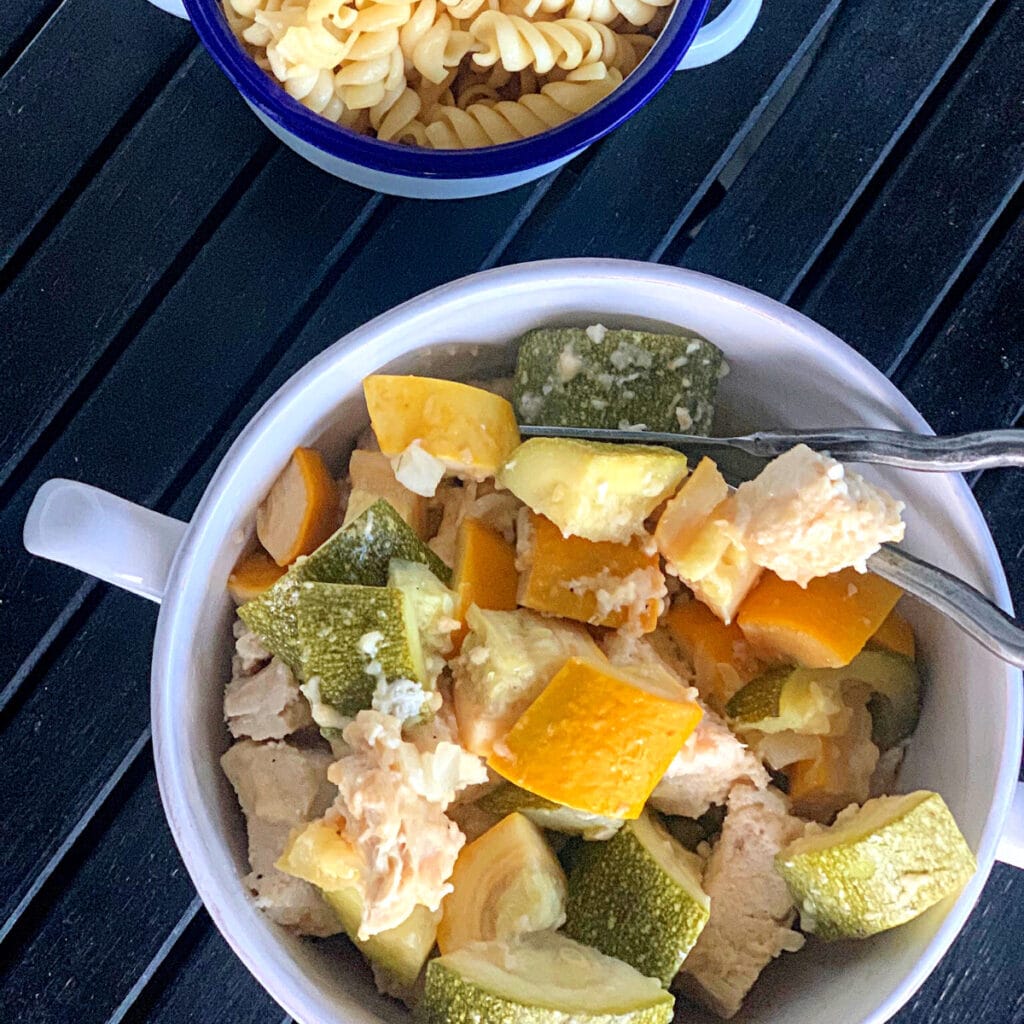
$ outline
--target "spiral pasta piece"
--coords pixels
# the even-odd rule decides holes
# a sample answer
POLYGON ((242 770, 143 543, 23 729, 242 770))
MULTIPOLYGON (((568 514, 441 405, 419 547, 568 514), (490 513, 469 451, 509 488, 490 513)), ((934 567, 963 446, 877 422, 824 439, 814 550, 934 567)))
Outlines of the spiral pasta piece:
POLYGON ((531 22, 525 18, 496 11, 486 11, 477 16, 470 25, 470 35, 482 45, 481 51, 473 54, 473 63, 481 67, 489 67, 499 62, 508 71, 517 72, 531 66, 540 74, 546 74, 556 66, 568 70, 600 61, 606 49, 615 47, 614 35, 603 26, 569 18, 548 22, 531 22))
POLYGON ((475 104, 464 110, 454 106, 441 108, 435 119, 425 125, 425 133, 430 145, 437 149, 462 149, 501 144, 532 136, 559 125, 595 105, 621 83, 623 77, 614 69, 609 69, 602 80, 583 82, 556 82, 545 85, 540 92, 523 96, 518 101, 501 101, 493 105, 475 104))

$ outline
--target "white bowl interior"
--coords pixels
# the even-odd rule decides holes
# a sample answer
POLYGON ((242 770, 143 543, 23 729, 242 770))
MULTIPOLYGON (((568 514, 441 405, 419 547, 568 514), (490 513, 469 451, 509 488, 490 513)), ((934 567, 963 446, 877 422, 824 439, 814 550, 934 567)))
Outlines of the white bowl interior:
MULTIPOLYGON (((334 454, 339 469, 354 437, 367 423, 359 380, 380 368, 464 379, 509 373, 514 356, 510 343, 529 327, 547 324, 689 327, 723 347, 733 370, 722 384, 718 433, 776 427, 867 425, 922 430, 922 421, 888 382, 827 332, 787 309, 733 286, 697 275, 638 264, 575 261, 498 271, 440 289, 377 320, 319 357, 271 401, 237 442, 208 490, 176 567, 169 601, 162 611, 154 663, 154 734, 164 802, 183 856, 212 915, 249 968, 300 1023, 407 1021, 405 1010, 377 995, 361 959, 345 943, 298 940, 276 927, 251 906, 239 879, 247 869, 242 819, 216 759, 228 744, 221 713, 222 687, 229 673, 231 604, 225 593, 226 576, 250 535, 255 507, 296 444, 312 444, 334 454)), ((995 830, 989 815, 998 792, 1005 789, 1016 737, 1008 735, 1016 675, 923 607, 904 601, 917 632, 928 679, 927 703, 901 777, 901 789, 932 788, 944 796, 983 867, 959 901, 935 908, 908 926, 859 944, 808 943, 808 949, 771 965, 738 1020, 763 1024, 820 1024, 823 1006, 834 1024, 885 1020, 918 986, 962 925, 991 865, 995 830)), ((960 478, 903 473, 878 475, 907 504, 908 548, 1005 600, 1005 585, 977 507, 960 478)))

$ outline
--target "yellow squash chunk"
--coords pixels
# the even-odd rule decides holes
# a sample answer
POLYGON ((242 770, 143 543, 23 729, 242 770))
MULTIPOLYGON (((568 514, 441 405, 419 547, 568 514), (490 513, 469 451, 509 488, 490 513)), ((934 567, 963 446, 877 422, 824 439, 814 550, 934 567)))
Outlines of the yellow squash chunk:
POLYGON ((517 608, 518 576, 515 561, 515 549, 500 533, 476 519, 465 519, 460 525, 456 547, 456 556, 453 577, 453 589, 456 594, 456 616, 463 625, 452 636, 454 652, 459 652, 468 629, 466 618, 469 608, 474 605, 481 609, 511 611, 517 608))
POLYGON ((832 575, 811 579, 806 588, 768 572, 745 600, 739 612, 738 622, 746 637, 758 648, 772 652, 808 668, 837 668, 849 664, 892 611, 902 593, 898 587, 872 574, 862 574, 851 568, 832 575))
POLYGON ((289 566, 298 556, 309 554, 321 545, 338 528, 339 506, 337 487, 320 454, 313 449, 300 447, 295 449, 288 463, 257 510, 256 531, 260 541, 279 566, 289 566))
POLYGON ((233 600, 238 604, 243 604, 258 597, 271 587, 286 571, 284 567, 278 565, 264 549, 256 549, 241 557, 230 574, 228 580, 228 590, 233 600))
POLYGON ((694 666, 696 676, 695 683, 703 698, 717 708, 722 710, 732 696, 759 673, 761 667, 742 631, 736 623, 725 624, 702 602, 694 600, 677 603, 664 617, 663 622, 670 635, 694 666))
POLYGON ((423 541, 427 539, 428 531, 427 515, 428 503, 424 497, 414 493, 397 481, 390 460, 382 452, 357 449, 352 452, 349 465, 351 488, 343 525, 347 525, 378 500, 382 498, 388 501, 401 517, 423 541))
POLYGON ((637 444, 616 444, 566 438, 532 438, 521 444, 499 473, 499 482, 529 507, 554 522, 565 535, 575 535, 594 541, 628 542, 631 537, 643 533, 645 520, 665 499, 672 495, 687 473, 686 456, 666 448, 637 444))
POLYGON ((453 381, 410 376, 371 375, 363 381, 364 393, 373 429, 382 451, 386 456, 398 456, 415 442, 423 451, 444 463, 453 472, 479 481, 493 476, 520 443, 519 433, 512 405, 505 399, 490 392, 453 381))
POLYGON ((382 990, 402 999, 410 998, 419 975, 434 945, 440 913, 431 911, 425 906, 417 905, 407 919, 397 926, 364 939, 358 937, 363 910, 359 856, 337 826, 318 819, 294 834, 275 866, 280 870, 317 886, 337 917, 344 931, 372 965, 377 984, 382 990))
POLYGON ((492 752, 487 763, 502 776, 523 789, 577 810, 614 818, 636 818, 667 767, 702 718, 702 711, 696 703, 662 692, 652 692, 643 681, 620 669, 582 658, 571 658, 492 752))
POLYGON ((704 458, 660 517, 655 533, 655 540, 670 572, 680 578, 723 622, 730 623, 739 606, 761 575, 761 570, 728 535, 726 522, 733 502, 726 482, 710 459, 704 458))
POLYGON ((894 609, 867 642, 868 647, 883 649, 896 653, 913 660, 916 654, 916 643, 912 628, 907 620, 894 609))
POLYGON ((579 656, 601 661, 601 652, 585 627, 521 608, 511 611, 486 610, 472 605, 466 614, 469 628, 460 656, 452 661, 454 706, 462 745, 479 756, 488 757, 494 744, 506 734, 570 657, 579 656))
POLYGON ((729 487, 711 459, 704 456, 676 495, 667 504, 658 521, 654 536, 660 552, 669 563, 674 563, 677 559, 682 563, 699 530, 710 517, 713 511, 728 497, 729 487))
POLYGON ((539 828, 520 813, 511 813, 460 851, 450 881, 454 890, 443 900, 441 921, 436 941, 443 955, 474 942, 508 939, 529 932, 558 928, 564 923, 567 882, 561 867, 539 828))
POLYGON ((637 539, 627 545, 610 542, 595 542, 574 536, 566 538, 552 521, 531 513, 526 537, 520 536, 521 554, 527 567, 520 578, 519 603, 535 610, 613 629, 628 626, 642 633, 650 632, 656 627, 665 593, 664 579, 656 551, 647 551, 637 539))

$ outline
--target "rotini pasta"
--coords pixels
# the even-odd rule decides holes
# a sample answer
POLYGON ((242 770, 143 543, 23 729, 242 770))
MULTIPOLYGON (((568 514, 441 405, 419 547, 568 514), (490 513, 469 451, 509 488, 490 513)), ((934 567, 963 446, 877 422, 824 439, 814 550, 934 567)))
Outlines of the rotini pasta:
POLYGON ((222 0, 228 25, 252 58, 295 99, 317 113, 354 131, 372 134, 382 140, 443 150, 495 145, 537 134, 563 123, 603 99, 635 69, 654 44, 655 32, 674 0, 222 0))
POLYGON ((500 101, 491 105, 475 103, 464 110, 454 106, 440 108, 435 119, 423 127, 430 147, 438 149, 465 149, 505 143, 532 136, 559 125, 596 104, 622 82, 622 76, 611 68, 601 80, 583 82, 557 82, 545 84, 540 92, 525 95, 516 101, 500 101))

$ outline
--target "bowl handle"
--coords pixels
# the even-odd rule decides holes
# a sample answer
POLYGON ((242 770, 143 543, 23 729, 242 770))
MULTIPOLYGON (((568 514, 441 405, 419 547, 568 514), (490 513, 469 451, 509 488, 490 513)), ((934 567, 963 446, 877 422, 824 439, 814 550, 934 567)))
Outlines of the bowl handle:
POLYGON ((188 20, 188 15, 183 5, 182 0, 149 0, 149 2, 161 9, 178 17, 188 20))
POLYGON ((1017 786, 996 852, 997 859, 1011 866, 1024 869, 1024 783, 1019 782, 1017 786))
POLYGON ((40 487, 27 514, 23 532, 24 545, 30 553, 74 567, 143 597, 160 602, 165 591, 171 564, 186 531, 187 524, 86 484, 64 479, 51 479, 40 487))
POLYGON ((729 54, 741 44, 754 26, 762 6, 762 0, 731 0, 727 7, 712 21, 700 29, 676 70, 692 69, 710 64, 729 54))

